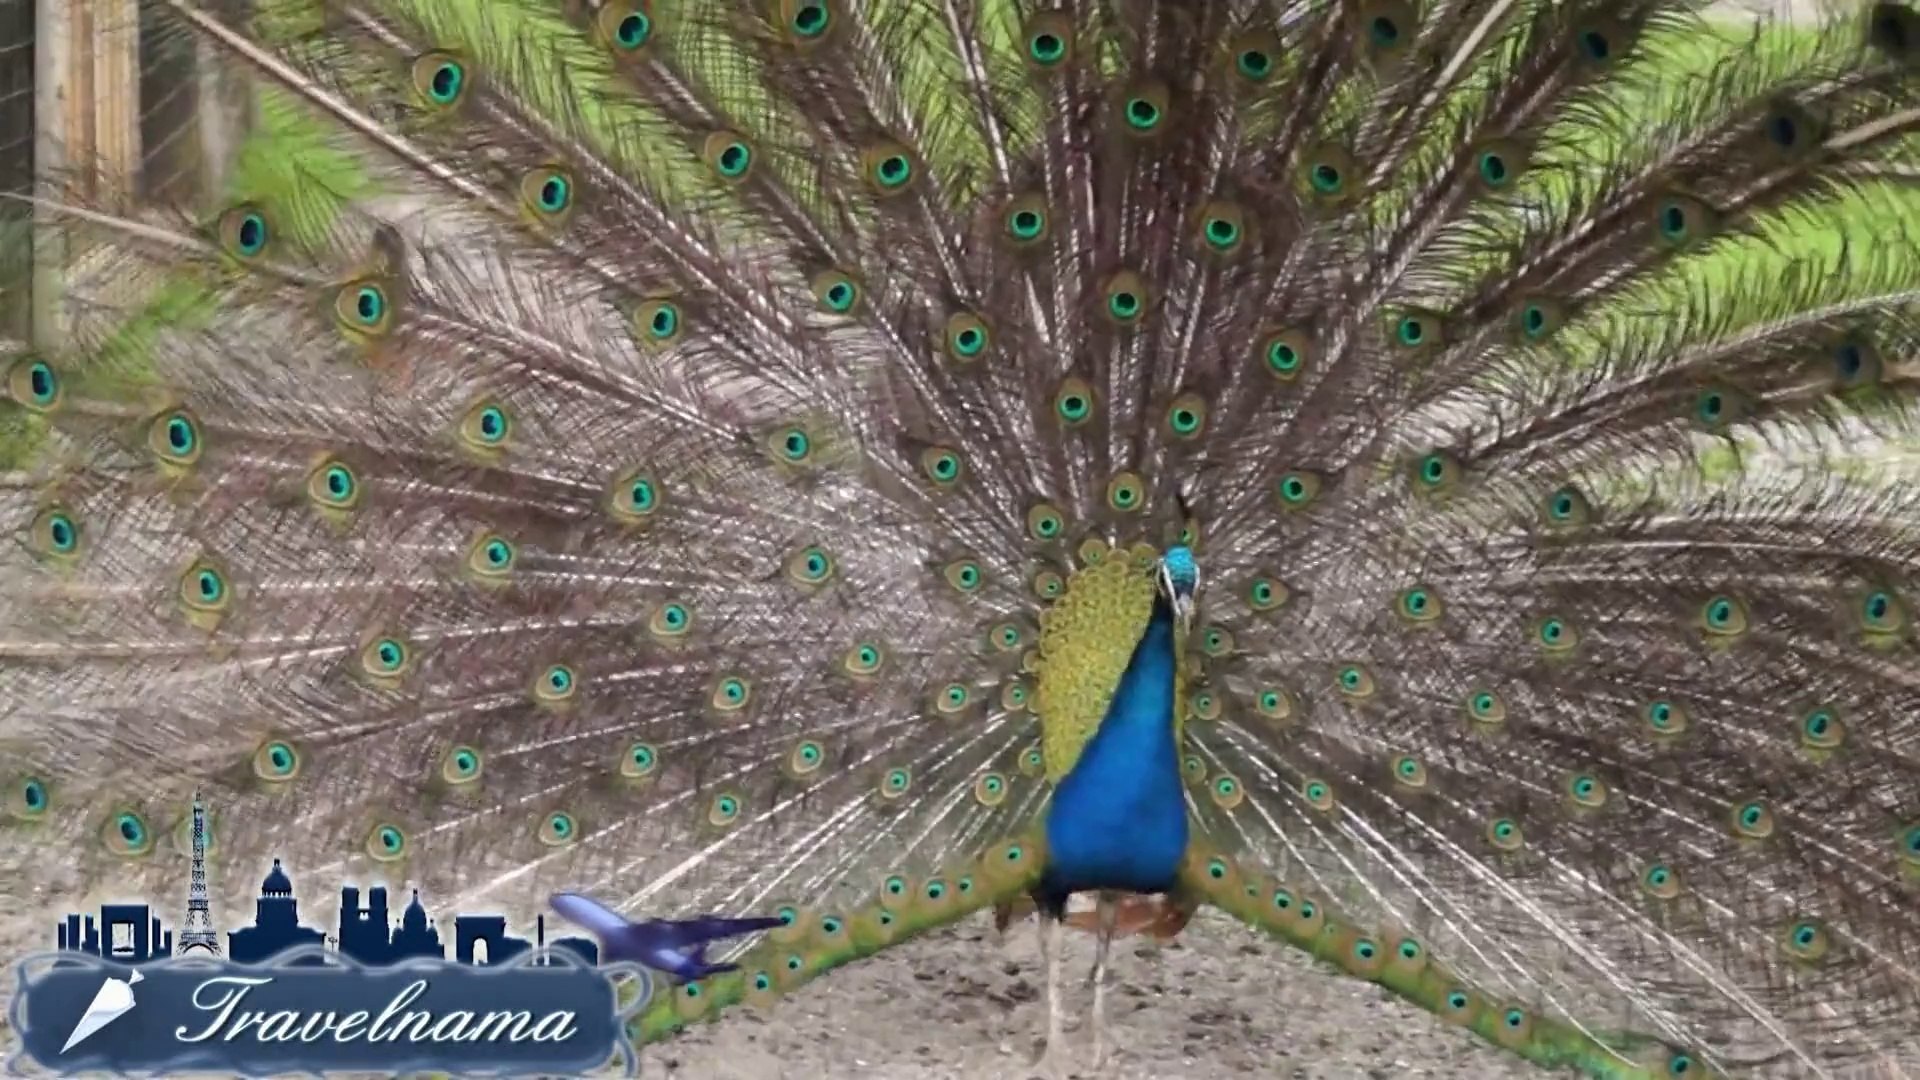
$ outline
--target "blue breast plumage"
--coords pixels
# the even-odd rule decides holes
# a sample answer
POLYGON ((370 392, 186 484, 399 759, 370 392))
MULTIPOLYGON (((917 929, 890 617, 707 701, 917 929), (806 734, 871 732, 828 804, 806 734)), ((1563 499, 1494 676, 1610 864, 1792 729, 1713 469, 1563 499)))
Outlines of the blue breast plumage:
POLYGON ((1058 783, 1046 816, 1047 868, 1036 894, 1043 905, 1059 911, 1070 893, 1095 890, 1154 893, 1171 889, 1188 844, 1189 826, 1174 724, 1176 658, 1173 613, 1165 597, 1159 598, 1098 729, 1070 771, 1058 783))

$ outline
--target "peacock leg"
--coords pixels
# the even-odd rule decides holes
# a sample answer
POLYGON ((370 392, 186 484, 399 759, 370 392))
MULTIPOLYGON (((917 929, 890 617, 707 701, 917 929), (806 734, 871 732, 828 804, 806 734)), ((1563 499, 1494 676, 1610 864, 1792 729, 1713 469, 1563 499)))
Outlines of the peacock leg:
POLYGON ((1090 1023, 1093 1043, 1093 1064, 1096 1069, 1104 1065, 1108 1051, 1104 1010, 1107 958, 1119 915, 1119 900, 1115 894, 1103 891, 1099 894, 1096 910, 1098 923, 1097 928, 1096 955, 1089 978, 1093 988, 1093 1003, 1090 1023))
POLYGON ((1044 1048, 1035 1066, 1036 1074, 1054 1080, 1064 1080, 1070 1074, 1064 1032, 1064 1015, 1061 1000, 1061 975, 1064 947, 1064 923, 1059 913, 1050 912, 1043 904, 1038 913, 1041 951, 1046 972, 1046 1000, 1047 1018, 1044 1048))

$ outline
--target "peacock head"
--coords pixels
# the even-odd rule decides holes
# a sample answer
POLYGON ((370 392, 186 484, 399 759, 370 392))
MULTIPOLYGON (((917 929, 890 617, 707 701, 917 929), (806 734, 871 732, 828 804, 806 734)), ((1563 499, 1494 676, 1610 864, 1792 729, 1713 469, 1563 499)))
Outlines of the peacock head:
POLYGON ((1184 630, 1190 625, 1194 609, 1194 602, 1200 581, 1199 567, 1191 549, 1183 545, 1169 547, 1162 555, 1159 564, 1159 587, 1170 603, 1184 630))

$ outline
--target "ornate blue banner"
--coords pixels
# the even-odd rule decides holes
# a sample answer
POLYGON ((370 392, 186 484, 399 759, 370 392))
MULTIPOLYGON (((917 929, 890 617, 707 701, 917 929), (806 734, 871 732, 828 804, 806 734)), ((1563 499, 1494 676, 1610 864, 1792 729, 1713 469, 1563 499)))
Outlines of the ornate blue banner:
POLYGON ((645 1003, 650 988, 644 969, 595 967, 561 949, 539 964, 528 954, 488 967, 422 958, 372 968, 343 955, 311 947, 291 950, 264 964, 246 965, 187 956, 129 966, 67 951, 21 962, 10 1021, 32 1059, 62 1075, 95 1070, 117 1073, 203 1071, 246 1075, 346 1071, 388 1073, 445 1072, 463 1075, 581 1074, 621 1062, 631 1074, 637 1059, 624 1031, 626 1020, 645 1003), (617 989, 618 974, 636 981, 617 989))

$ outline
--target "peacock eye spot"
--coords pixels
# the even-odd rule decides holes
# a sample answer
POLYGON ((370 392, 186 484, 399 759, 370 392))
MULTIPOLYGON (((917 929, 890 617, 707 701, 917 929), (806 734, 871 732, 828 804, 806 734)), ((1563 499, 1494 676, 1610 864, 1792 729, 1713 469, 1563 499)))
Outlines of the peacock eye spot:
POLYGON ((1487 151, 1480 156, 1479 163, 1480 176, 1490 185, 1499 186, 1505 183, 1511 174, 1504 157, 1495 151, 1487 151))
POLYGON ((1299 355, 1296 349, 1282 341, 1274 341, 1267 349, 1267 363, 1274 371, 1285 374, 1298 369, 1300 361, 1299 355))
POLYGON ((1772 118, 1767 125, 1768 134, 1774 143, 1782 147, 1792 147, 1798 140, 1798 126, 1791 117, 1780 115, 1772 118))
POLYGON ((1584 54, 1591 60, 1598 62, 1605 61, 1611 56, 1612 50, 1611 42, 1604 34, 1596 30, 1589 30, 1582 33, 1579 37, 1580 46, 1584 54))
POLYGON ((1077 394, 1069 394, 1060 399, 1059 410, 1063 417, 1071 420, 1075 420, 1085 417, 1090 409, 1086 398, 1077 394))
POLYGON ((542 208, 550 212, 564 208, 568 204, 569 186, 563 178, 556 176, 551 176, 544 181, 540 189, 540 201, 542 208))
POLYGON ((370 325, 378 321, 385 310, 385 300, 380 290, 372 286, 362 286, 356 293, 354 301, 354 309, 356 316, 362 323, 370 325))
POLYGON ((1161 110, 1151 101, 1144 98, 1133 98, 1126 103, 1126 113, 1129 124, 1138 130, 1147 130, 1157 125, 1161 117, 1161 110))
POLYGON ((1343 175, 1338 167, 1327 163, 1319 163, 1310 170, 1310 182, 1315 189, 1325 194, 1331 194, 1339 191, 1343 183, 1343 175))
POLYGON ((137 817, 131 814, 121 814, 115 824, 121 839, 131 846, 137 846, 143 841, 145 834, 144 824, 137 817))
POLYGON ((1250 48, 1240 51, 1236 61, 1237 70, 1246 78, 1257 81, 1265 79, 1271 72, 1273 67, 1272 57, 1263 50, 1250 48))
POLYGON ((727 177, 737 177, 745 173, 750 164, 751 154, 745 144, 738 142, 732 142, 722 149, 717 159, 720 171, 727 177))
POLYGON ((1516 1008, 1507 1010, 1503 1018, 1504 1023, 1510 1028, 1518 1028, 1524 1025, 1526 1017, 1524 1011, 1516 1008))
POLYGON ((1028 49, 1030 57, 1037 62, 1044 64, 1057 63, 1066 53, 1066 43, 1059 35, 1043 32, 1034 35, 1030 40, 1028 49))
POLYGON ((984 345, 984 336, 978 329, 968 328, 959 332, 955 337, 955 347, 964 355, 973 355, 978 353, 984 345))
POLYGON ((619 45, 626 49, 635 49, 645 43, 651 32, 651 22, 645 14, 634 11, 621 19, 616 28, 616 39, 619 45))
POLYGON ((1420 954, 1420 947, 1418 943, 1410 939, 1406 939, 1400 943, 1397 950, 1402 959, 1409 960, 1417 959, 1420 954))
POLYGON ((390 826, 383 826, 376 832, 376 841, 380 847, 389 852, 398 851, 404 844, 404 836, 397 828, 390 826))
POLYGON ((1661 209, 1659 220, 1662 234, 1670 239, 1680 239, 1687 234, 1687 223, 1685 209, 1679 205, 1669 203, 1661 209))
POLYGON ((1037 211, 1023 208, 1012 215, 1009 223, 1011 231, 1017 239, 1030 240, 1040 235, 1044 227, 1044 217, 1037 211))
POLYGON ((1849 344, 1841 347, 1836 353, 1836 365, 1840 373, 1846 377, 1851 377, 1857 374, 1864 365, 1864 361, 1860 348, 1856 345, 1849 344))
POLYGON ((1111 314, 1118 318, 1125 319, 1131 318, 1138 314, 1142 306, 1142 302, 1138 295, 1129 291, 1115 291, 1109 298, 1108 307, 1111 314))
POLYGON ((241 221, 236 232, 236 239, 241 252, 249 255, 258 253, 265 245, 267 233, 265 221, 259 214, 249 213, 241 221))
POLYGON ((184 417, 176 416, 168 420, 165 430, 165 436, 169 449, 178 454, 184 455, 193 449, 195 441, 194 425, 184 417))
POLYGON ((1398 42, 1402 32, 1394 19, 1384 16, 1378 16, 1371 20, 1368 33, 1376 45, 1383 47, 1390 47, 1398 42))
POLYGON ((1235 244, 1240 236, 1240 227, 1230 219, 1215 217, 1208 220, 1205 227, 1206 236, 1209 242, 1217 248, 1227 248, 1235 244))
POLYGON ((782 445, 785 453, 788 458, 796 461, 806 457, 810 449, 810 441, 804 433, 796 430, 788 432, 784 438, 782 445))
POLYGON ((45 404, 53 399, 57 386, 57 382, 50 367, 45 362, 35 361, 30 366, 28 376, 29 392, 37 404, 45 404))
POLYGON ((1419 345, 1426 338, 1426 328, 1423 321, 1419 317, 1409 316, 1399 320, 1397 324, 1397 337, 1403 345, 1412 346, 1419 345))
POLYGON ((825 32, 829 25, 830 17, 825 3, 820 0, 813 0, 802 5, 792 17, 790 25, 795 33, 803 37, 811 38, 816 37, 825 32))
POLYGON ((219 600, 224 591, 224 586, 218 574, 210 569, 202 569, 195 574, 195 585, 197 593, 201 600, 208 602, 213 602, 219 600))
POLYGON ((463 82, 463 71, 458 64, 448 61, 440 63, 433 71, 430 80, 430 92, 436 103, 445 104, 451 102, 458 94, 463 82))
POLYGON ((1456 991, 1450 992, 1447 998, 1447 1005, 1449 1009, 1456 1012, 1466 1009, 1471 1001, 1464 992, 1456 991))
POLYGON ((898 186, 910 178, 911 168, 909 161, 904 155, 895 154, 887 157, 880 164, 877 171, 881 181, 889 186, 898 186))
POLYGON ((511 549, 505 541, 498 539, 494 539, 485 546, 484 555, 488 563, 496 568, 505 566, 511 561, 512 553, 511 549))

